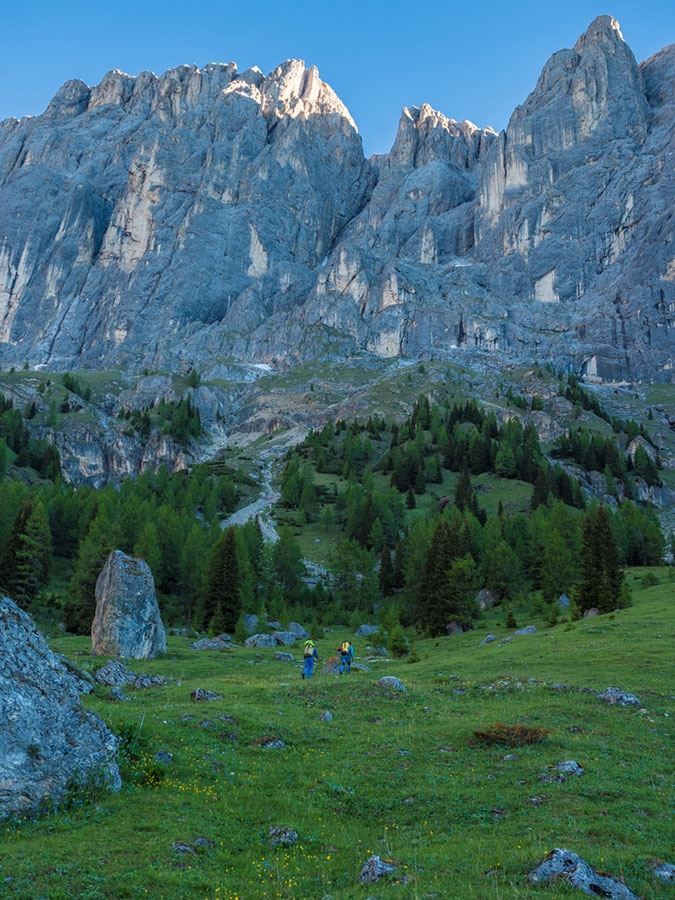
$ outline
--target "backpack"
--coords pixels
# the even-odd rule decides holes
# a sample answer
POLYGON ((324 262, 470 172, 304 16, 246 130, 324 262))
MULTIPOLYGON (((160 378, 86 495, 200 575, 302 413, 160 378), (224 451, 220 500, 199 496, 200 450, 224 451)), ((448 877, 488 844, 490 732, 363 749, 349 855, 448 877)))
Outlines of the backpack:
POLYGON ((341 653, 348 654, 350 649, 350 645, 349 641, 345 641, 341 646, 340 651, 341 653))
POLYGON ((314 654, 314 649, 315 649, 313 645, 305 645, 304 650, 304 656, 307 657, 312 657, 314 654))

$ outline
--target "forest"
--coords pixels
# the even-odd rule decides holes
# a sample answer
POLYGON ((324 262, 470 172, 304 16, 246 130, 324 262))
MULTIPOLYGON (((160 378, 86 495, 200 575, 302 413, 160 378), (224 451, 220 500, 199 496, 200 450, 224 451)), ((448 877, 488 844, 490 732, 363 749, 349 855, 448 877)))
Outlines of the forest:
MULTIPOLYGON (((554 624, 562 613, 557 598, 567 595, 572 619, 591 607, 606 612, 632 603, 623 576, 624 567, 662 564, 667 545, 653 507, 636 503, 636 483, 659 484, 659 450, 639 423, 614 419, 570 376, 559 384, 561 396, 612 426, 609 437, 580 426, 569 430, 544 453, 536 428, 520 411, 536 409, 537 400, 510 393, 513 414, 499 417, 474 400, 438 406, 421 393, 405 421, 381 418, 329 421, 287 452, 278 475, 279 501, 273 513, 280 539, 266 543, 257 519, 242 526, 221 527, 256 482, 228 462, 206 463, 170 476, 164 468, 97 490, 63 483, 56 447, 30 438, 30 409, 22 413, 0 396, 0 589, 26 609, 62 620, 68 632, 88 634, 95 609, 95 582, 110 552, 115 549, 146 559, 153 573, 162 613, 167 625, 215 633, 243 634, 242 615, 259 612, 283 622, 299 618, 317 628, 333 622, 379 621, 398 634, 405 628, 432 636, 445 634, 448 627, 470 629, 480 615, 478 591, 487 590, 497 604, 528 604, 554 624), (319 542, 328 547, 327 566, 309 566, 307 547, 319 542), (603 497, 591 497, 582 476, 589 471, 603 473, 603 497), (498 506, 486 503, 495 484, 502 487, 498 506), (628 441, 641 437, 633 454, 625 453, 628 441)), ((132 427, 145 431, 176 421, 185 440, 199 433, 198 415, 188 401, 153 411, 126 416, 132 427)), ((68 390, 81 390, 75 380, 68 390)))

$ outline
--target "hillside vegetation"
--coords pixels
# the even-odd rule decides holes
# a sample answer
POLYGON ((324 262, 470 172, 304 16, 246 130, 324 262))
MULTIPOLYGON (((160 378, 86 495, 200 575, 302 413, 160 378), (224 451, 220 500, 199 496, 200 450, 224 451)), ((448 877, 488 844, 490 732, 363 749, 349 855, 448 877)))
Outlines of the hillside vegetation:
POLYGON ((0 587, 33 616, 54 647, 93 674, 105 660, 88 657, 96 578, 113 548, 147 559, 153 573, 163 620, 174 628, 165 658, 132 664, 133 671, 165 676, 168 684, 117 698, 100 686, 84 701, 120 735, 124 785, 120 793, 77 792, 58 810, 48 804, 34 819, 3 824, 0 858, 3 897, 95 900, 163 896, 185 900, 403 897, 524 898, 569 896, 565 885, 530 885, 525 875, 554 846, 563 846, 627 883, 643 898, 664 898, 670 889, 654 878, 653 865, 673 858, 672 678, 673 604, 672 532, 666 507, 657 512, 648 498, 666 500, 673 485, 673 440, 666 411, 670 395, 663 385, 648 396, 592 390, 570 377, 538 367, 498 377, 431 362, 370 372, 327 366, 320 381, 316 367, 258 379, 239 414, 252 424, 263 410, 284 409, 286 426, 234 442, 213 458, 171 476, 165 466, 102 488, 64 483, 54 445, 38 436, 47 416, 58 423, 109 418, 136 436, 179 425, 188 450, 197 454, 200 419, 191 399, 200 379, 184 379, 164 405, 149 396, 121 418, 108 381, 82 373, 60 386, 44 373, 7 373, 6 384, 25 406, 3 399, 0 415, 0 587), (277 661, 272 650, 245 649, 244 616, 302 622, 317 641, 321 662, 312 681, 300 680, 300 659, 277 661), (279 495, 272 512, 279 540, 268 542, 257 519, 231 527, 228 518, 272 486, 279 495), (356 664, 348 678, 321 669, 348 636, 356 643, 356 664), (358 883, 361 867, 375 853, 395 868, 376 886, 358 883), (229 651, 194 651, 194 635, 227 631, 235 638, 229 651), (642 707, 607 706, 597 695, 611 685, 639 696, 642 707), (273 828, 298 832, 294 844, 271 846, 273 828), (197 687, 223 695, 208 704, 190 702, 197 687), (364 621, 381 629, 369 642, 353 634, 364 621), (556 765, 571 760, 585 771, 561 777, 556 765), (399 677, 405 692, 377 685, 383 675, 399 677), (316 426, 287 432, 296 417, 316 426), (74 397, 55 409, 64 388, 74 397), (482 609, 477 591, 490 591, 482 609), (512 635, 534 624, 534 633, 512 635))

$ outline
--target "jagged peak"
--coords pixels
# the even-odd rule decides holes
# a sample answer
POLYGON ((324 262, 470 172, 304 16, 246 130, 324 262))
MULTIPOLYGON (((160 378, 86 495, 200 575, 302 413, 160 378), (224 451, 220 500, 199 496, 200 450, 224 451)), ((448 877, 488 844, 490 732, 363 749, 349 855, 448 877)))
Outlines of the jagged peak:
POLYGON ((578 39, 573 49, 581 55, 587 49, 593 45, 608 41, 612 43, 624 42, 623 36, 621 32, 619 22, 610 15, 598 15, 591 23, 585 32, 578 39))

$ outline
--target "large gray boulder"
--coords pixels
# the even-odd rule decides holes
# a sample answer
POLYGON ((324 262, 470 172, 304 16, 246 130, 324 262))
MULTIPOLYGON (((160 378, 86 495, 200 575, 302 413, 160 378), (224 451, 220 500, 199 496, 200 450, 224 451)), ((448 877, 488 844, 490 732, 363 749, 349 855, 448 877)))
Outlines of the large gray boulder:
POLYGON ((0 597, 0 777, 0 817, 28 815, 36 811, 45 798, 59 802, 74 785, 87 785, 91 779, 112 789, 120 789, 121 780, 115 757, 118 740, 101 720, 81 706, 80 695, 91 691, 91 685, 72 670, 64 659, 52 652, 28 615, 7 597, 0 597))
POLYGON ((129 556, 118 550, 111 553, 96 583, 96 611, 92 629, 92 654, 97 655, 143 659, 153 658, 166 651, 166 634, 160 616, 152 574, 145 560, 129 556))

